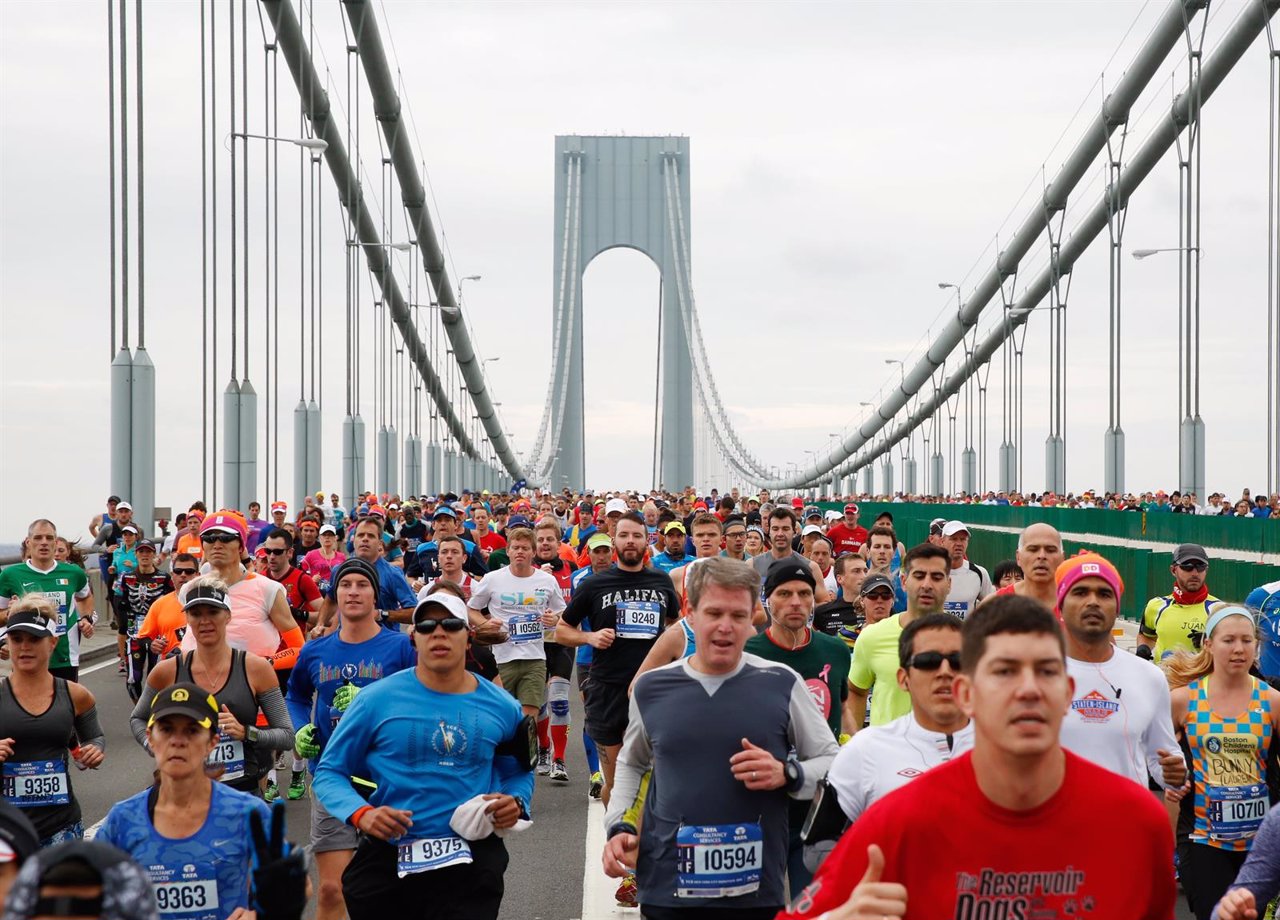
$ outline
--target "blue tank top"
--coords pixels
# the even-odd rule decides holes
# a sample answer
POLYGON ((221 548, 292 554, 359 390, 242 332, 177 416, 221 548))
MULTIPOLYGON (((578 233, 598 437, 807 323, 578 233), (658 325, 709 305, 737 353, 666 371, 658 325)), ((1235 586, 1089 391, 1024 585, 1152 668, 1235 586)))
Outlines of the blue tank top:
POLYGON ((148 874, 154 887, 159 914, 167 920, 222 920, 239 907, 249 908, 249 881, 253 848, 248 816, 250 811, 258 811, 267 827, 271 813, 261 799, 213 782, 209 812, 203 825, 192 837, 173 839, 161 836, 153 827, 151 797, 157 793, 154 786, 112 806, 96 838, 125 850, 148 874))
POLYGON ((695 636, 691 627, 688 623, 687 618, 682 617, 679 621, 685 636, 685 646, 681 656, 682 659, 691 657, 696 652, 696 647, 695 636))

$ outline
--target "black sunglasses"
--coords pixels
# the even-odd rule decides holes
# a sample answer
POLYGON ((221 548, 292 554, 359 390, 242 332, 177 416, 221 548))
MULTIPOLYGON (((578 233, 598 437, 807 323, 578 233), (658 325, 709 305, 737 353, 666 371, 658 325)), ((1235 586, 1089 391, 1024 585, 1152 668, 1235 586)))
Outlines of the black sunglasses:
POLYGON ((190 568, 171 568, 171 574, 176 575, 194 575, 198 573, 198 569, 190 568))
POLYGON ((960 652, 943 653, 934 651, 916 653, 907 663, 907 668, 914 668, 919 670, 930 671, 938 670, 941 666, 942 662, 946 661, 950 666, 952 670, 958 672, 960 668, 960 652))
POLYGON ((266 554, 274 556, 283 555, 290 551, 286 548, 272 548, 264 547, 263 550, 266 554))
POLYGON ((201 535, 201 542, 226 544, 239 541, 239 537, 235 534, 214 531, 201 535))
POLYGON ((437 626, 443 627, 446 633, 455 633, 468 628, 468 623, 453 617, 441 619, 429 618, 414 624, 414 631, 421 635, 430 635, 436 631, 437 626))
POLYGON ((1205 571, 1208 567, 1207 563, 1196 561, 1191 561, 1178 564, 1179 568, 1184 571, 1205 571))
POLYGON ((884 601, 894 599, 894 593, 891 591, 886 591, 876 590, 862 596, 865 599, 872 599, 884 601))

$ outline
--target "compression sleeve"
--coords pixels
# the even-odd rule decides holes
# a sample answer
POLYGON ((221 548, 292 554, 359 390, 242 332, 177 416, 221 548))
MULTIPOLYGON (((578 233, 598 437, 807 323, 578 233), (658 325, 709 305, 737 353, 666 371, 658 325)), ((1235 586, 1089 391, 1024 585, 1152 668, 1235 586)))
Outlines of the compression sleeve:
POLYGON ((257 747, 272 750, 289 750, 294 746, 295 734, 283 696, 277 685, 257 695, 258 706, 267 719, 268 728, 258 730, 257 747))
MULTIPOLYGON (((629 703, 629 719, 615 768, 614 782, 610 798, 610 804, 605 817, 605 831, 608 838, 612 829, 623 820, 624 814, 638 796, 644 775, 653 768, 653 752, 634 692, 629 703)), ((809 705, 817 716, 817 709, 810 700, 809 705)))
POLYGON ((74 727, 76 735, 81 745, 90 744, 105 753, 106 749, 106 741, 105 734, 100 724, 96 704, 81 714, 77 714, 74 719, 74 727))
POLYGON ((274 669, 278 671, 285 670, 291 670, 297 662, 298 654, 304 643, 304 638, 300 627, 296 626, 280 635, 284 646, 284 647, 271 656, 270 661, 274 669))
POLYGON ((789 793, 793 799, 806 800, 813 798, 819 780, 826 775, 840 749, 830 727, 817 708, 802 679, 796 674, 790 699, 790 722, 788 730, 803 773, 803 781, 799 789, 789 793))
POLYGON ((147 739, 148 721, 153 701, 159 692, 145 680, 142 685, 142 694, 130 716, 130 727, 133 735, 138 744, 147 752, 151 752, 147 739))

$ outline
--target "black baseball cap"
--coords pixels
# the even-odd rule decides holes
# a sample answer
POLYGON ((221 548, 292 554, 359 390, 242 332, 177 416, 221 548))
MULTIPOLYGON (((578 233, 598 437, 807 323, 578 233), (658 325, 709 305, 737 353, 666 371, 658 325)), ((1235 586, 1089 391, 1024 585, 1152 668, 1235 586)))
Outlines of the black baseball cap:
POLYGON ((812 588, 816 588, 816 582, 808 563, 801 563, 789 558, 773 562, 768 569, 764 585, 764 592, 766 597, 772 594, 774 590, 782 584, 797 580, 805 582, 812 588))
POLYGON ((147 726, 154 724, 157 720, 169 715, 182 715, 192 719, 198 725, 203 728, 209 728, 217 723, 219 710, 214 696, 191 682, 174 684, 160 691, 153 700, 147 726))
POLYGON ((34 610, 15 612, 9 616, 6 626, 0 633, 0 638, 11 632, 22 632, 42 638, 57 637, 57 631, 55 622, 34 610))
POLYGON ((894 586, 890 578, 882 574, 874 574, 867 577, 863 582, 859 591, 860 596, 866 596, 876 589, 885 588, 894 594, 894 586))
POLYGON ((1176 547, 1173 554, 1173 564, 1178 565, 1186 562, 1197 561, 1209 565, 1209 559, 1203 546, 1191 543, 1185 543, 1176 547))
POLYGON ((198 584, 189 588, 182 600, 182 607, 184 611, 196 605, 209 605, 230 611, 230 605, 225 591, 208 584, 198 584))

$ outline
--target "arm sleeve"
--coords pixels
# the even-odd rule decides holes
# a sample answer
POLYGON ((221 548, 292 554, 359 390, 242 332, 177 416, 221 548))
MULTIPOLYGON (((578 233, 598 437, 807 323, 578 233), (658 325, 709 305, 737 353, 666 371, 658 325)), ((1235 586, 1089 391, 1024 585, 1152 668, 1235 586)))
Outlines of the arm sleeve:
POLYGON ((76 715, 74 719, 74 729, 81 745, 90 744, 96 747, 105 753, 106 749, 106 741, 105 734, 100 724, 96 705, 89 708, 86 712, 76 715))
POLYGON ((306 653, 305 647, 290 675, 285 698, 286 708, 295 732, 311 722, 311 712, 315 689, 307 660, 303 660, 306 653))
MULTIPOLYGON (((615 774, 609 806, 605 818, 606 838, 611 828, 621 821, 625 813, 632 805, 639 792, 643 776, 652 769, 653 761, 652 749, 634 691, 629 704, 629 719, 615 769, 615 774)), ((810 701, 810 707, 816 709, 810 701)))
MULTIPOLYGON (((1254 839, 1249 855, 1229 889, 1244 888, 1252 892, 1260 910, 1264 910, 1266 904, 1280 892, 1280 808, 1268 813, 1254 839)), ((1215 908, 1213 918, 1219 916, 1215 908)))
POLYGON ((305 641, 300 627, 295 626, 280 635, 284 646, 268 659, 275 670, 279 671, 292 669, 295 665, 300 651, 305 641))
POLYGON ((257 747, 272 750, 288 750, 293 747, 295 734, 283 696, 278 686, 270 688, 266 691, 257 695, 257 702, 262 713, 266 716, 268 728, 258 730, 257 747))
POLYGON ((364 754, 372 746, 373 734, 378 721, 374 712, 364 713, 366 695, 358 694, 344 715, 323 751, 314 771, 313 790, 329 813, 346 823, 357 810, 368 804, 355 791, 350 782, 351 776, 369 776, 364 754))
POLYGON ((137 743, 150 754, 150 750, 146 736, 148 719, 153 701, 158 692, 145 680, 142 685, 142 693, 130 716, 130 728, 137 743))
POLYGON ((818 782, 828 771, 839 749, 830 727, 820 713, 801 678, 796 674, 790 701, 790 717, 789 733, 803 772, 803 781, 799 790, 789 793, 793 799, 807 800, 813 798, 818 782))

